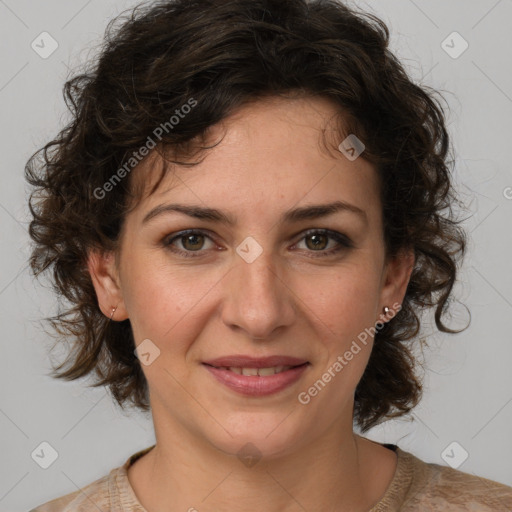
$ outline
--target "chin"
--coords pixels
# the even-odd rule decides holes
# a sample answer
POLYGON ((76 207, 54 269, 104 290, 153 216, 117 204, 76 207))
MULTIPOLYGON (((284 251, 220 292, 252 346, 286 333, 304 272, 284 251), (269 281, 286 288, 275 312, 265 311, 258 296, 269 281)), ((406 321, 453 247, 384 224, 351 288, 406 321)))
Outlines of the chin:
POLYGON ((272 460, 295 452, 306 437, 296 420, 285 419, 289 413, 285 412, 266 414, 260 412, 241 414, 229 421, 220 422, 225 428, 218 427, 210 438, 211 444, 224 453, 237 456, 242 462, 247 461, 251 462, 258 459, 272 460))

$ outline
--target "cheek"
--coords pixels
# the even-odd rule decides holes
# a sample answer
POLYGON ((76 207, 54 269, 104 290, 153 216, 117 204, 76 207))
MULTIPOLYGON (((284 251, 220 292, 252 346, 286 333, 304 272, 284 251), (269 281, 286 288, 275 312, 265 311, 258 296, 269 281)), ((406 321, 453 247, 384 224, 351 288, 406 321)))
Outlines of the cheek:
POLYGON ((152 339, 159 345, 167 344, 169 339, 176 339, 189 338, 201 325, 202 308, 204 308, 205 298, 219 280, 218 276, 206 275, 202 274, 200 279, 197 272, 185 271, 181 269, 170 269, 168 265, 154 263, 137 262, 134 258, 130 263, 130 271, 123 282, 123 295, 134 334, 136 342, 146 338, 152 339), (175 335, 180 332, 180 336, 175 335))
POLYGON ((331 421, 333 414, 347 406, 352 399, 356 387, 361 378, 368 363, 372 348, 375 321, 374 312, 379 299, 377 281, 367 267, 364 279, 355 266, 350 272, 341 272, 334 278, 317 280, 315 288, 319 293, 309 295, 307 303, 310 318, 315 317, 318 326, 317 333, 322 332, 327 334, 319 336, 320 343, 315 347, 318 365, 313 376, 299 396, 300 404, 314 403, 315 417, 320 421, 331 421))
POLYGON ((327 327, 330 334, 328 344, 337 346, 343 345, 366 328, 373 326, 376 320, 375 313, 379 298, 378 278, 368 266, 351 265, 340 269, 338 272, 322 276, 311 276, 302 282, 303 290, 300 295, 304 298, 304 302, 323 325, 327 327))

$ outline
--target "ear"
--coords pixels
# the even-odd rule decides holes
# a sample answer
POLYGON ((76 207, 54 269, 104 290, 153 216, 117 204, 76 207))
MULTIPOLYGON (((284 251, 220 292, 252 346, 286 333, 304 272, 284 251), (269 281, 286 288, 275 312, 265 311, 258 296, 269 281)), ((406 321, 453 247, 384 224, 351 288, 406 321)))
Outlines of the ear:
POLYGON ((87 262, 87 267, 91 276, 92 282, 96 292, 99 308, 107 318, 111 318, 115 321, 126 320, 128 316, 119 283, 119 277, 116 265, 115 256, 113 252, 109 252, 89 251, 87 262), (112 315, 114 307, 116 311, 112 315))
MULTIPOLYGON (((397 255, 389 260, 386 264, 384 268, 380 302, 380 312, 382 312, 385 305, 397 314, 404 299, 411 275, 414 268, 415 258, 413 248, 405 248, 398 251, 397 255)), ((385 321, 390 319, 380 314, 380 319, 385 321)))

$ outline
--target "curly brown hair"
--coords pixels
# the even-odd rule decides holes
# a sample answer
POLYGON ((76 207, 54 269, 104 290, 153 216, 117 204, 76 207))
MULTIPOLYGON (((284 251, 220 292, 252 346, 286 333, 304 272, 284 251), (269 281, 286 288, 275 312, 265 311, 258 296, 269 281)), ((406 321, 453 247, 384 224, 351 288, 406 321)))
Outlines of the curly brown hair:
POLYGON ((367 366, 355 392, 354 420, 363 432, 387 418, 403 416, 419 402, 422 394, 421 380, 416 374, 417 363, 408 340, 418 340, 421 313, 427 308, 435 308, 435 324, 441 332, 455 332, 442 321, 451 302, 452 290, 466 246, 465 234, 452 210, 457 199, 450 179, 449 139, 445 125, 445 112, 435 90, 415 84, 389 49, 389 32, 384 22, 374 15, 352 9, 335 0, 170 0, 142 4, 110 21, 98 57, 89 61, 81 72, 66 82, 63 95, 73 118, 57 137, 31 156, 24 172, 32 188, 29 204, 33 219, 28 230, 35 245, 29 262, 35 275, 52 268, 52 283, 61 303, 66 298, 64 310, 48 319, 63 341, 75 340, 66 360, 53 370, 52 377, 74 380, 92 373, 97 377, 93 386, 106 385, 122 409, 128 402, 146 412, 150 408, 147 383, 137 356, 130 321, 112 322, 101 313, 86 262, 89 250, 116 251, 123 220, 136 198, 128 179, 112 180, 161 125, 158 147, 190 153, 193 142, 204 136, 208 129, 245 104, 263 97, 298 93, 331 99, 343 114, 348 133, 356 133, 366 146, 363 156, 374 165, 380 177, 386 253, 389 258, 403 248, 414 248, 415 264, 400 312, 376 333, 374 346, 367 366), (194 107, 174 125, 168 120, 193 98, 194 107), (103 199, 105 187, 109 190, 108 200, 103 199))

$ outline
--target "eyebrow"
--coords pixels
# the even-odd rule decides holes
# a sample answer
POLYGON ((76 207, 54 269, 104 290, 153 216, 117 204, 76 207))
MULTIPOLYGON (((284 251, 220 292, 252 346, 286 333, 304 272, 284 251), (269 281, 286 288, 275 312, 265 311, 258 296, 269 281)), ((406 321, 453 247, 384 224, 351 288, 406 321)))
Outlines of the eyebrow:
MULTIPOLYGON (((328 204, 319 204, 300 207, 285 212, 281 217, 281 223, 290 223, 321 218, 339 212, 349 212, 354 213, 361 217, 364 222, 367 223, 367 216, 365 211, 358 207, 349 203, 342 201, 336 201, 328 204)), ((196 219, 207 220, 217 222, 231 226, 236 225, 236 218, 231 215, 216 209, 192 205, 172 204, 161 204, 148 212, 142 220, 142 225, 148 222, 152 219, 163 214, 174 212, 181 213, 196 219)))

